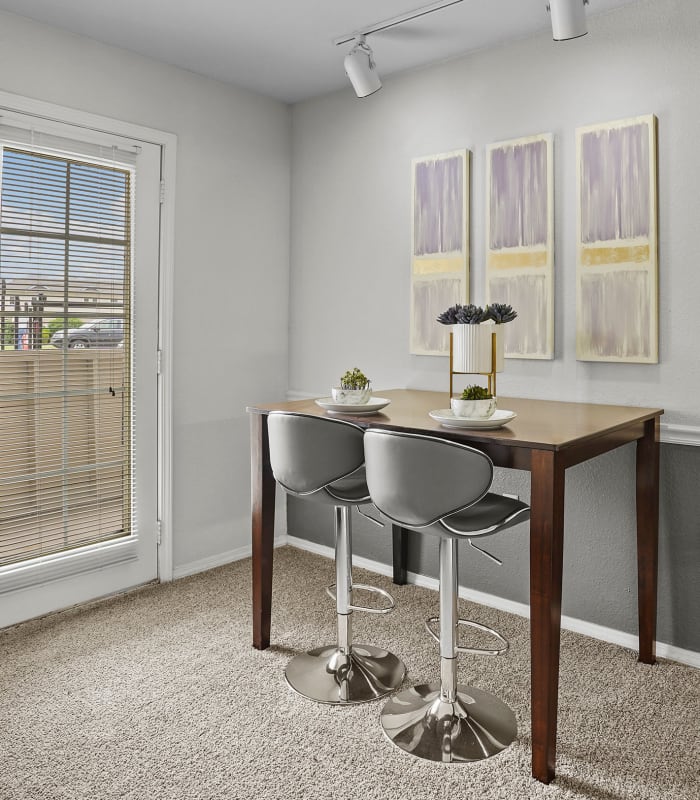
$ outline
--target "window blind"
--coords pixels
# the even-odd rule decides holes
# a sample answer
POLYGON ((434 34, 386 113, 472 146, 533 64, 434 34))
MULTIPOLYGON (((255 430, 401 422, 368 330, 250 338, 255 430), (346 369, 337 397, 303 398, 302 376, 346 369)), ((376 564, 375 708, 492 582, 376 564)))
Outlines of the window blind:
POLYGON ((132 243, 131 215, 133 174, 129 167, 106 158, 88 160, 16 145, 2 147, 0 175, 0 468, 0 566, 131 535, 131 451, 130 278, 132 243))

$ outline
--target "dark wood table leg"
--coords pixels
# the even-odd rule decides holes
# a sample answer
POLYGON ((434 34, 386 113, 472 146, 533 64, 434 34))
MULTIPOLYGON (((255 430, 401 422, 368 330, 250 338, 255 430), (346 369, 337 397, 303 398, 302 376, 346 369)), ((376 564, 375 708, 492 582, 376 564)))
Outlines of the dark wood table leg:
POLYGON ((560 638, 563 548, 565 471, 560 458, 555 451, 533 450, 531 460, 530 581, 532 709, 532 776, 543 783, 549 783, 555 775, 560 638))
POLYGON ((658 552, 659 499, 659 455, 658 418, 645 422, 644 437, 637 442, 636 467, 637 554, 638 566, 639 661, 651 665, 655 660, 656 618, 657 610, 658 552))
POLYGON ((406 568, 408 536, 406 531, 398 525, 392 524, 393 554, 393 583, 399 585, 405 585, 407 581, 407 572, 406 568))
POLYGON ((270 637, 275 501, 275 482, 270 465, 267 423, 267 415, 250 413, 251 433, 251 510, 252 532, 252 596, 253 618, 253 646, 259 650, 269 647, 270 637))

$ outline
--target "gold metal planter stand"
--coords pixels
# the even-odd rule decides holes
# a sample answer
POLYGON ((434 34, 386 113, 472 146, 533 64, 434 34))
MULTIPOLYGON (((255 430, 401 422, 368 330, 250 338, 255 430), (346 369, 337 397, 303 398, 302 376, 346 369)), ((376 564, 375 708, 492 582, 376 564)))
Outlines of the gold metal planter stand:
POLYGON ((450 342, 449 347, 449 397, 453 398, 453 376, 458 375, 477 374, 487 376, 488 383, 487 388, 490 394, 496 398, 496 378, 497 356, 497 336, 495 331, 491 333, 491 370, 486 372, 465 372, 454 369, 454 355, 453 351, 454 343, 454 334, 450 331, 449 338, 450 342))

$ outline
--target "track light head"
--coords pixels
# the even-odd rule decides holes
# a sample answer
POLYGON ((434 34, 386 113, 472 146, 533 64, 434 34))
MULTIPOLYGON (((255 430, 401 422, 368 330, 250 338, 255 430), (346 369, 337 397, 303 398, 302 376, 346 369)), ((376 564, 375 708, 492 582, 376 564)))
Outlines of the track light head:
POLYGON ((382 84, 376 69, 371 48, 367 44, 364 36, 359 36, 353 47, 344 60, 345 71, 353 87, 358 98, 363 98, 372 94, 381 88, 382 84))
POLYGON ((585 6, 589 4, 589 0, 550 0, 546 9, 550 11, 553 36, 554 41, 565 41, 583 36, 588 33, 585 10, 585 6))

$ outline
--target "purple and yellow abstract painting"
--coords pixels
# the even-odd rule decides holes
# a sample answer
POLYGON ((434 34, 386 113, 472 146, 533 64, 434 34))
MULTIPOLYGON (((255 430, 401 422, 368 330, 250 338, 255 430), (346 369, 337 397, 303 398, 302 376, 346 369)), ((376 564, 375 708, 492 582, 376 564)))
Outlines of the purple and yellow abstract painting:
POLYGON ((506 326, 504 348, 505 357, 518 358, 550 359, 554 356, 553 226, 552 137, 550 133, 491 144, 487 149, 487 210, 486 275, 487 301, 507 303, 518 311, 518 317, 506 326))
POLYGON ((656 164, 656 118, 652 115, 577 129, 578 193, 577 292, 577 356, 578 360, 642 363, 658 363, 658 264, 656 164))
POLYGON ((446 355, 449 351, 449 328, 436 322, 437 315, 453 304, 467 302, 469 281, 468 266, 468 207, 469 152, 464 150, 416 159, 412 162, 412 215, 411 302, 410 353, 424 355, 446 355))

